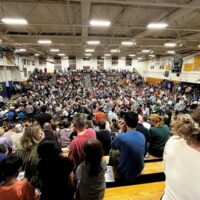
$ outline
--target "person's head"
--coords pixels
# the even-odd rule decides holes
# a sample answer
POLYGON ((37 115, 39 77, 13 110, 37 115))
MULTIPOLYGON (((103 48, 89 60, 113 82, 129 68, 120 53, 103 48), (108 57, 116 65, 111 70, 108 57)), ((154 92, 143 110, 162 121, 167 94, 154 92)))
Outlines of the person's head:
POLYGON ((86 120, 87 122, 86 117, 84 114, 80 113, 78 114, 76 114, 73 118, 73 124, 75 128, 77 131, 82 130, 86 127, 86 120))
POLYGON ((198 123, 194 121, 190 115, 189 114, 185 114, 183 115, 179 115, 174 118, 171 124, 171 129, 173 133, 179 136, 187 141, 187 142, 192 143, 196 143, 200 144, 200 127, 198 123))
POLYGON ((200 106, 198 106, 193 112, 191 115, 193 119, 193 120, 199 124, 200 124, 200 106))
POLYGON ((23 128, 21 124, 17 124, 15 127, 15 131, 16 133, 20 133, 23 132, 23 128))
POLYGON ((14 155, 9 155, 11 156, 8 156, 1 162, 0 167, 1 178, 4 180, 6 180, 8 178, 15 177, 15 179, 18 175, 20 169, 22 165, 22 160, 21 158, 14 155))
POLYGON ((90 176, 94 176, 98 174, 101 170, 101 162, 103 155, 103 149, 101 143, 96 139, 88 139, 86 142, 85 141, 83 153, 84 151, 84 157, 85 163, 90 165, 89 174, 90 176))
POLYGON ((67 122, 65 119, 65 122, 64 120, 62 124, 64 128, 69 128, 71 125, 71 121, 67 120, 67 122))
POLYGON ((99 121, 98 124, 99 129, 102 130, 106 129, 106 122, 104 121, 99 121))
POLYGON ((144 122, 143 117, 143 116, 139 114, 138 117, 138 123, 142 124, 144 122))
POLYGON ((3 154, 7 154, 9 152, 8 147, 6 144, 2 143, 0 145, 0 153, 3 154))
POLYGON ((10 130, 14 130, 15 127, 14 124, 10 123, 8 124, 7 125, 7 129, 10 130))
POLYGON ((43 129, 46 130, 52 130, 52 127, 50 123, 46 122, 43 126, 43 129))
POLYGON ((41 141, 38 145, 37 150, 39 158, 44 159, 51 159, 57 157, 61 153, 61 149, 58 144, 55 140, 47 140, 45 139, 41 141))
POLYGON ((124 117, 125 122, 128 128, 135 128, 137 126, 138 122, 138 114, 134 112, 127 112, 124 117))
POLYGON ((24 132, 21 138, 21 143, 22 147, 26 149, 30 149, 35 145, 39 143, 43 138, 44 140, 44 134, 41 129, 40 126, 36 125, 32 125, 25 127, 24 132))
POLYGON ((43 112, 46 112, 47 110, 47 106, 46 105, 42 105, 40 109, 42 113, 43 112))
POLYGON ((150 115, 149 119, 151 124, 156 127, 162 127, 164 123, 163 117, 157 114, 153 114, 151 115, 150 115))
POLYGON ((93 128, 93 121, 91 120, 87 120, 86 123, 86 128, 88 129, 89 128, 93 128))

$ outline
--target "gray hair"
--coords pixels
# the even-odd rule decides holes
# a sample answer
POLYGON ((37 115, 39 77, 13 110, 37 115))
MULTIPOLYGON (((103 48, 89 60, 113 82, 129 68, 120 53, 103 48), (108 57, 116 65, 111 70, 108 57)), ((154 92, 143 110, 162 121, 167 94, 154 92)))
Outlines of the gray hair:
POLYGON ((21 124, 17 124, 15 127, 15 132, 17 133, 21 133, 23 130, 23 128, 21 124))
POLYGON ((86 120, 87 122, 86 115, 84 114, 81 113, 74 115, 73 119, 73 123, 75 127, 80 128, 84 128, 86 125, 86 120))

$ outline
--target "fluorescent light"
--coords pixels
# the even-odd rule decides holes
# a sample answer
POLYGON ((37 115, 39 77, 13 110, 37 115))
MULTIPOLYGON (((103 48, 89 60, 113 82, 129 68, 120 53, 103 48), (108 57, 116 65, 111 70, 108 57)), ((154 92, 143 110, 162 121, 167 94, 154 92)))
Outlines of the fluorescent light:
POLYGON ((120 53, 120 50, 118 49, 111 49, 110 52, 113 53, 120 53))
POLYGON ((172 51, 167 51, 168 54, 175 54, 175 51, 171 50, 172 51))
POLYGON ((129 57, 135 57, 137 55, 133 54, 129 54, 129 57))
POLYGON ((121 57, 121 59, 127 59, 125 57, 121 57))
POLYGON ((90 20, 90 25, 95 26, 107 27, 111 25, 111 22, 110 21, 102 20, 90 20))
POLYGON ((167 47, 176 47, 178 45, 176 43, 172 43, 168 42, 170 43, 165 43, 164 46, 167 47))
POLYGON ((50 49, 51 52, 59 52, 61 50, 57 49, 50 49))
POLYGON ((21 19, 17 18, 19 19, 15 18, 5 18, 1 19, 2 22, 9 25, 25 25, 29 23, 24 19, 21 19))
POLYGON ((151 54, 152 55, 148 55, 151 57, 155 57, 155 55, 151 54))
POLYGON ((149 53, 151 51, 148 49, 144 49, 143 51, 142 49, 142 53, 149 53))
POLYGON ((41 44, 51 44, 53 42, 50 40, 38 40, 38 43, 41 44))
POLYGON ((64 53, 60 53, 60 54, 57 55, 59 56, 65 56, 65 54, 64 53))
POLYGON ((121 45, 127 46, 131 46, 134 45, 134 42, 130 41, 123 41, 122 40, 121 45))
POLYGON ((85 49, 85 52, 94 52, 94 49, 85 49))
POLYGON ((200 48, 200 45, 197 46, 200 48))
POLYGON ((111 54, 104 54, 104 56, 111 56, 111 54))
POLYGON ((21 49, 17 49, 16 48, 15 53, 23 52, 26 52, 26 49, 24 48, 19 48, 21 49))
POLYGON ((142 57, 138 57, 137 60, 142 60, 143 58, 142 57))
POLYGON ((107 58, 104 56, 100 58, 105 59, 107 58))
POLYGON ((100 44, 100 41, 87 41, 87 44, 92 45, 96 45, 100 44))
POLYGON ((91 56, 91 54, 85 54, 85 56, 91 56))
POLYGON ((38 57, 40 55, 38 53, 34 54, 34 55, 38 57))
POLYGON ((151 23, 147 25, 147 28, 152 29, 163 29, 167 27, 169 25, 165 23, 151 23))
POLYGON ((68 56, 66 56, 62 58, 67 59, 68 59, 68 56))

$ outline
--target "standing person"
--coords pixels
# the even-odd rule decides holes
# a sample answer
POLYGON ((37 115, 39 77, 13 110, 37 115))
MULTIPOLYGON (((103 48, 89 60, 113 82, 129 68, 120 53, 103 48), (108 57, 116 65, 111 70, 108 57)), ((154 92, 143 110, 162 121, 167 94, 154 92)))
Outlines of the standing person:
POLYGON ((198 172, 200 168, 200 128, 199 124, 192 119, 190 115, 186 114, 187 115, 180 115, 175 119, 172 122, 171 126, 174 136, 171 137, 166 144, 164 152, 164 162, 166 179, 166 183, 165 192, 162 200, 195 200, 200 199, 200 192, 199 188, 200 180, 200 175, 198 172))
POLYGON ((145 138, 143 134, 135 130, 136 125, 137 127, 138 119, 138 114, 133 112, 127 112, 124 117, 126 128, 127 126, 127 130, 125 133, 117 135, 113 141, 111 147, 115 150, 119 150, 120 154, 119 157, 114 164, 114 168, 116 168, 118 174, 121 180, 122 179, 128 181, 133 181, 135 177, 139 176, 144 166, 145 141, 145 138))
POLYGON ((81 162, 83 158, 83 147, 86 140, 90 138, 96 138, 96 134, 94 130, 90 128, 88 129, 86 129, 86 116, 83 114, 77 114, 73 117, 73 121, 74 129, 77 133, 77 137, 74 139, 72 141, 69 146, 69 154, 68 156, 71 161, 72 159, 72 161, 74 165, 74 170, 76 170, 76 169, 81 162))
POLYGON ((35 192, 35 189, 26 179, 18 180, 17 179, 21 165, 22 165, 22 161, 21 159, 17 157, 12 155, 13 156, 8 156, 8 157, 4 159, 0 165, 0 170, 1 180, 2 182, 0 186, 0 200, 32 200, 37 199, 39 200, 38 196, 35 192))
POLYGON ((40 109, 41 111, 41 113, 36 116, 36 119, 42 128, 43 128, 43 126, 46 122, 50 123, 54 123, 53 122, 51 114, 47 113, 47 106, 46 105, 42 105, 40 109))
POLYGON ((149 149, 149 153, 154 156, 157 157, 163 157, 163 153, 164 149, 166 143, 169 138, 170 134, 170 130, 168 126, 164 124, 164 122, 163 117, 157 114, 152 114, 150 117, 150 122, 152 126, 149 130, 150 144, 149 149))
POLYGON ((105 121, 101 121, 98 123, 99 131, 96 132, 96 136, 97 138, 101 143, 103 148, 104 154, 105 155, 109 155, 109 154, 111 147, 111 133, 107 130, 106 129, 106 125, 105 121))
POLYGON ((40 160, 37 167, 38 171, 38 176, 41 182, 41 195, 40 200, 56 200, 54 199, 63 200, 72 200, 74 195, 74 175, 72 169, 73 171, 73 164, 68 158, 60 156, 61 150, 61 149, 58 145, 58 143, 53 140, 43 140, 38 146, 37 150, 40 160))
POLYGON ((22 158, 23 162, 22 166, 22 170, 25 171, 25 176, 32 185, 37 187, 38 185, 37 168, 38 160, 39 162, 37 151, 37 147, 40 141, 41 142, 44 138, 44 134, 41 129, 40 126, 27 126, 26 128, 25 126, 24 132, 21 138, 21 148, 17 149, 16 150, 15 154, 19 157, 22 158))
POLYGON ((84 160, 78 167, 76 173, 76 177, 78 184, 77 189, 78 187, 77 195, 78 199, 83 200, 98 200, 102 199, 104 195, 104 191, 106 187, 105 179, 106 163, 103 159, 102 161, 103 153, 103 151, 101 143, 98 140, 94 139, 89 139, 85 142, 84 147, 84 160))

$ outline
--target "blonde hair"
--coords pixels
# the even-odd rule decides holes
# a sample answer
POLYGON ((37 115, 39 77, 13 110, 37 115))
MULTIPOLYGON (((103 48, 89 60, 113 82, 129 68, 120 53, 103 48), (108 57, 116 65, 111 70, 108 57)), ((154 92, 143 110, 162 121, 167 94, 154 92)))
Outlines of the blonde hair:
POLYGON ((162 127, 164 123, 163 117, 157 114, 151 114, 149 118, 151 122, 154 122, 154 125, 157 127, 162 127))
POLYGON ((25 127, 24 132, 22 136, 20 142, 21 140, 21 144, 23 148, 27 149, 31 149, 34 145, 39 143, 43 138, 40 137, 39 134, 41 130, 40 126, 34 126, 33 125, 25 127))
POLYGON ((185 114, 183 115, 179 115, 175 118, 174 119, 171 124, 171 129, 173 133, 184 139, 189 142, 196 143, 200 143, 200 129, 199 124, 195 122, 189 114, 185 114))

